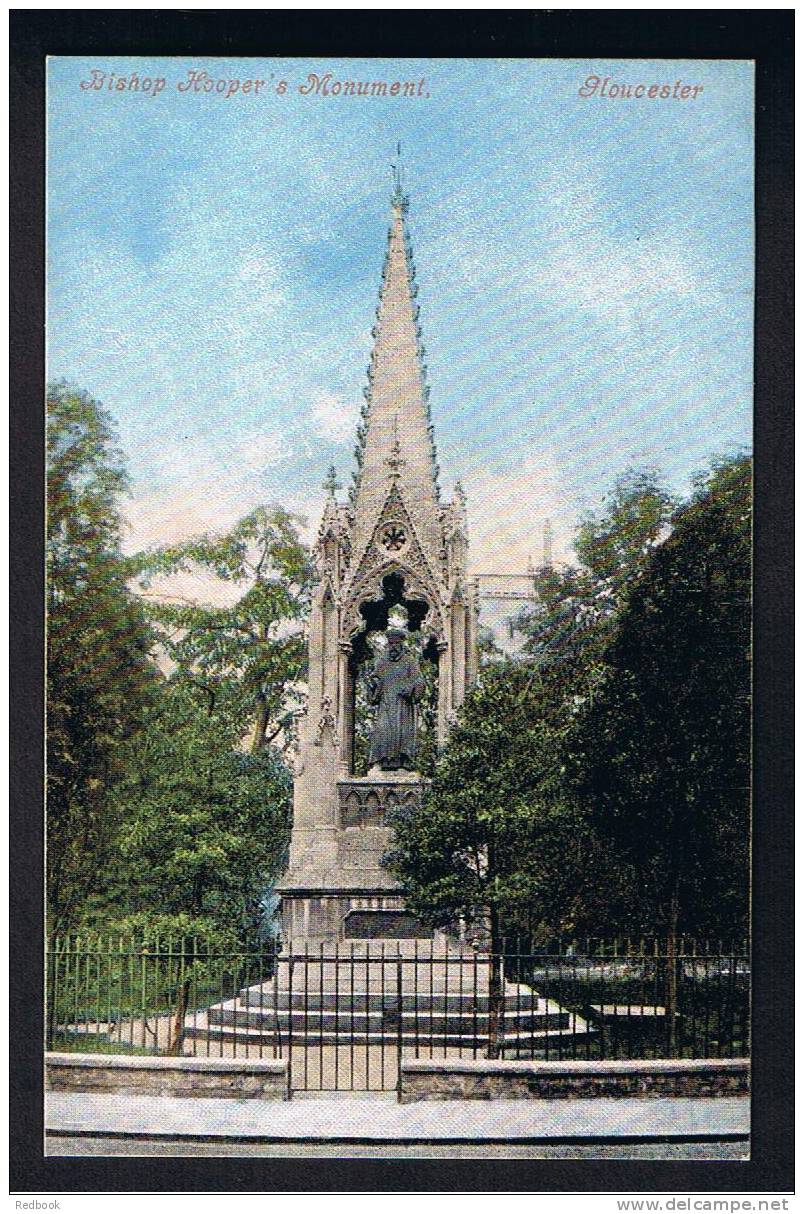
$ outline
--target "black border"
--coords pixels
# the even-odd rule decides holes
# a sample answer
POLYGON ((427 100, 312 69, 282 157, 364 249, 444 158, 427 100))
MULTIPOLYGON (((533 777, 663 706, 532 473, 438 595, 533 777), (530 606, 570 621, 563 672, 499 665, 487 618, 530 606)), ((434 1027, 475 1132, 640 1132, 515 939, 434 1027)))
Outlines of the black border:
POLYGON ((791 1192, 793 1185, 793 1016, 792 575, 793 557, 792 250, 793 12, 789 10, 331 11, 11 10, 12 253, 11 290, 12 723, 11 806, 11 1192, 141 1191, 681 1191, 791 1192), (453 57, 710 58, 756 59, 757 222, 755 455, 756 473, 754 904, 754 1071, 752 1161, 748 1162, 550 1161, 123 1158, 43 1158, 42 1153, 41 991, 43 515, 42 383, 43 377, 44 60, 47 54, 453 57))

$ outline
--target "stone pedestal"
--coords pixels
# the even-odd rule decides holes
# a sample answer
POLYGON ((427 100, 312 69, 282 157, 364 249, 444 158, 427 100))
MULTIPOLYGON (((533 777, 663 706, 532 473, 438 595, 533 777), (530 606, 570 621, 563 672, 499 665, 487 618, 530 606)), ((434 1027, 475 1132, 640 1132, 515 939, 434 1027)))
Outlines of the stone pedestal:
MULTIPOLYGON (((406 229, 407 201, 400 188, 395 190, 363 411, 358 432, 358 460, 348 501, 337 500, 338 480, 333 467, 325 482, 327 496, 313 552, 317 575, 311 601, 308 638, 307 707, 298 722, 293 823, 289 867, 280 885, 283 940, 316 943, 397 936, 406 939, 419 930, 404 910, 398 886, 380 863, 391 842, 390 819, 419 800, 423 784, 415 772, 371 772, 367 778, 355 778, 355 737, 360 685, 394 632, 403 635, 409 670, 421 661, 435 667, 433 726, 439 747, 477 674, 477 605, 474 582, 468 576, 468 528, 465 494, 457 483, 451 502, 440 491, 413 269, 406 229)), ((416 763, 408 711, 399 711, 399 725, 405 715, 405 731, 383 726, 391 750, 373 749, 387 767, 397 762, 416 763)), ((415 677, 407 691, 396 691, 397 698, 414 705, 422 693, 415 677)))
POLYGON ((333 818, 324 840, 320 829, 303 833, 295 828, 290 867, 276 890, 282 895, 282 941, 316 947, 322 944, 350 940, 425 937, 431 935, 406 912, 397 881, 382 867, 382 857, 392 844, 391 820, 394 814, 415 808, 421 800, 423 780, 408 773, 398 779, 388 775, 338 779, 333 818))

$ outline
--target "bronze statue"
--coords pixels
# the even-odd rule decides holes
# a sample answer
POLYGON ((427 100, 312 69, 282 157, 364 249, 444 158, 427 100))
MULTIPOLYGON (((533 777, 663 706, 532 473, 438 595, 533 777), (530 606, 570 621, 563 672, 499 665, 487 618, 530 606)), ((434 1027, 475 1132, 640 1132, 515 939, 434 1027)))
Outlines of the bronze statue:
POLYGON ((418 662, 414 656, 405 652, 404 643, 407 632, 391 627, 387 632, 387 650, 375 660, 373 671, 368 680, 368 702, 377 707, 372 733, 369 764, 386 771, 414 770, 416 755, 417 711, 416 706, 423 694, 425 686, 418 662))

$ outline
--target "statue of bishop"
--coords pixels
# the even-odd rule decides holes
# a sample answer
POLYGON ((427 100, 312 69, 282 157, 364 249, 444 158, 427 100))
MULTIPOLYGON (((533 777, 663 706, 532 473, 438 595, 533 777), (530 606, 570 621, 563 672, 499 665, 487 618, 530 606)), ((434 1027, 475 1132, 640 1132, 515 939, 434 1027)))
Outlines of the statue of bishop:
POLYGON ((399 628, 389 628, 386 633, 387 645, 385 652, 378 656, 368 680, 368 699, 377 709, 372 732, 369 766, 385 771, 414 771, 417 740, 417 705, 424 693, 425 685, 417 659, 405 651, 404 643, 407 633, 399 628))

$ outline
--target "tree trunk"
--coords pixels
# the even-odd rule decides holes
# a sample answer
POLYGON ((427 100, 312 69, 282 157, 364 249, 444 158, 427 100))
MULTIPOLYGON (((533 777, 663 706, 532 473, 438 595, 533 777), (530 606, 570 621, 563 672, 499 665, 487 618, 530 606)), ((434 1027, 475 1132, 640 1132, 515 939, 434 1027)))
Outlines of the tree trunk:
POLYGON ((170 1032, 167 1053, 172 1056, 180 1056, 182 1052, 184 1035, 184 1023, 187 1011, 191 978, 186 976, 179 989, 178 997, 170 1032))
POLYGON ((678 935, 679 899, 678 880, 675 880, 671 894, 667 941, 666 976, 666 995, 665 999, 667 1052, 670 1058, 677 1058, 678 1050, 678 935))
POLYGON ((504 989, 502 943, 499 916, 496 908, 492 906, 490 910, 489 998, 489 1026, 487 1056, 490 1059, 500 1058, 500 1043, 504 1020, 504 989))
POLYGON ((251 754, 257 754, 261 752, 265 745, 267 731, 270 719, 270 714, 267 702, 267 697, 261 694, 258 698, 259 706, 252 740, 251 749, 251 754))

